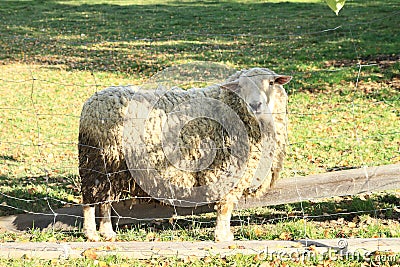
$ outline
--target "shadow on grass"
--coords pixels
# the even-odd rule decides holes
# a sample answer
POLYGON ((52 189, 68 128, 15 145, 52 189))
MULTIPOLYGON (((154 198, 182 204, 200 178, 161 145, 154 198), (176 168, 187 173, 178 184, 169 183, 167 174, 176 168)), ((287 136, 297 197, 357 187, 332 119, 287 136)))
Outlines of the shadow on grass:
POLYGON ((306 201, 299 203, 286 204, 275 206, 263 212, 249 215, 252 222, 276 222, 288 220, 296 220, 305 218, 311 221, 323 221, 336 220, 339 218, 343 218, 348 221, 352 221, 355 217, 363 215, 370 215, 373 217, 378 217, 384 219, 400 219, 400 213, 396 211, 396 207, 400 201, 400 196, 390 193, 380 193, 365 197, 361 196, 356 196, 336 197, 336 198, 320 202, 306 201))
MULTIPOLYGON (((9 161, 18 162, 18 161, 15 157, 11 156, 4 155, 0 155, 0 160, 5 160, 9 161)), ((0 178, 1 180, 1 176, 0 178)))
POLYGON ((2 192, 0 192, 0 204, 1 202, 0 216, 4 216, 9 215, 29 212, 34 213, 42 213, 50 211, 50 209, 56 209, 62 207, 69 201, 68 197, 79 195, 78 188, 72 187, 74 176, 66 177, 49 177, 45 176, 31 177, 12 178, 5 176, 0 176, 0 185, 2 188, 2 192))
MULTIPOLYGON (((115 71, 138 76, 148 76, 178 61, 199 60, 228 62, 241 66, 265 66, 273 69, 295 72, 310 71, 310 66, 327 68, 326 62, 359 59, 360 52, 354 53, 354 43, 360 43, 366 58, 370 59, 382 54, 390 54, 397 53, 398 36, 393 33, 393 27, 400 16, 386 17, 400 1, 396 0, 386 1, 381 6, 359 0, 348 4, 339 17, 335 16, 324 3, 304 3, 292 2, 270 3, 246 3, 213 1, 171 2, 151 1, 147 4, 89 4, 78 0, 78 4, 67 1, 3 1, 0 5, 1 26, 0 59, 54 65, 65 65, 69 70, 115 71), (374 14, 380 21, 373 21, 377 25, 362 26, 371 21, 370 17, 362 14, 374 14), (342 26, 333 31, 324 31, 338 26, 342 26)), ((354 69, 349 73, 312 75, 309 79, 316 81, 322 78, 332 82, 339 81, 345 76, 354 77, 354 69)))
POLYGON ((66 231, 75 229, 81 225, 82 208, 71 204, 70 196, 77 195, 77 189, 70 186, 72 181, 76 177, 52 177, 42 176, 32 177, 10 178, 6 176, 0 176, 0 185, 3 189, 0 193, 0 228, 7 229, 11 231, 19 230, 23 231, 35 228, 41 230, 50 229, 56 229, 66 231))

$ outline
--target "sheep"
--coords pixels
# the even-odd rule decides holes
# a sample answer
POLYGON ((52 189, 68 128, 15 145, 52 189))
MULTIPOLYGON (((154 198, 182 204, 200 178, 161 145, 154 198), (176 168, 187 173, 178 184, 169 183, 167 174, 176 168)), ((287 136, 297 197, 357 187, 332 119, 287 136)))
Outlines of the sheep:
POLYGON ((80 119, 79 134, 79 172, 81 179, 81 189, 83 200, 84 232, 88 240, 97 241, 101 238, 96 230, 95 207, 98 203, 100 216, 99 233, 105 240, 114 240, 116 236, 111 219, 112 203, 127 195, 140 199, 160 201, 173 205, 191 206, 214 203, 217 214, 215 233, 215 241, 233 241, 233 235, 230 229, 230 219, 234 206, 243 194, 257 194, 271 187, 278 177, 285 154, 287 134, 287 95, 283 86, 291 80, 291 76, 279 75, 267 68, 255 68, 247 70, 239 71, 220 84, 202 88, 145 91, 127 86, 110 87, 96 93, 84 103, 80 119))

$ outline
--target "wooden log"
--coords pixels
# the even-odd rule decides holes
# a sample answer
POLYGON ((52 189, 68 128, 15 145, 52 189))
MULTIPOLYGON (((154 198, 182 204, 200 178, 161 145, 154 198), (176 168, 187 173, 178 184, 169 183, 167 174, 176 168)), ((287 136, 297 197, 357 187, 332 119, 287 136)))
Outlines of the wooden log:
POLYGON ((376 251, 389 251, 396 253, 400 252, 400 238, 368 238, 366 239, 327 239, 311 240, 277 241, 268 240, 260 241, 242 241, 224 242, 216 243, 211 241, 195 242, 178 242, 174 241, 164 242, 72 242, 53 243, 51 242, 5 243, 0 243, 0 257, 11 258, 38 258, 47 259, 78 258, 86 255, 95 256, 104 256, 117 255, 124 258, 147 259, 158 257, 174 257, 183 258, 194 256, 199 258, 209 256, 216 256, 221 257, 240 254, 245 255, 261 255, 267 259, 274 257, 282 257, 282 260, 289 260, 293 252, 299 257, 308 257, 337 256, 333 253, 358 257, 370 257, 376 251), (310 250, 310 246, 314 247, 310 250), (356 253, 363 253, 362 255, 356 253))
POLYGON ((283 179, 277 182, 276 186, 272 188, 259 198, 254 198, 250 197, 241 199, 237 207, 239 209, 299 202, 303 201, 312 200, 337 196, 354 195, 362 193, 376 192, 388 190, 400 189, 400 164, 387 165, 340 171, 311 175, 304 177, 296 177, 288 179, 283 179))

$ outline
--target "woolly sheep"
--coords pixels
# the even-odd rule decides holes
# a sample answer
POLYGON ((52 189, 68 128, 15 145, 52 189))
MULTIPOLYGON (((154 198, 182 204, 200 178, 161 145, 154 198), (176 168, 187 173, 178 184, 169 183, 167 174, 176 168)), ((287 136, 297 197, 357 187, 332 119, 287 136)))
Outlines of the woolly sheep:
MULTIPOLYGON (((98 203, 100 216, 99 234, 107 240, 115 240, 116 234, 113 230, 111 218, 111 203, 127 195, 147 200, 151 197, 156 201, 161 201, 168 185, 184 188, 189 200, 198 188, 205 187, 208 191, 202 193, 205 201, 215 203, 217 214, 215 241, 233 241, 233 235, 230 230, 230 218, 235 204, 243 194, 257 194, 271 187, 278 177, 285 154, 287 134, 287 95, 282 85, 290 81, 291 77, 277 74, 267 68, 255 68, 237 72, 220 85, 182 90, 178 88, 167 91, 144 91, 129 87, 110 87, 95 94, 85 102, 81 114, 79 132, 79 169, 82 185, 84 223, 83 227, 87 240, 98 241, 99 236, 96 230, 95 207, 98 203), (232 110, 240 121, 231 123, 233 128, 242 126, 243 133, 236 133, 247 137, 247 145, 228 134, 226 129, 219 122, 213 119, 207 119, 208 114, 217 114, 223 117, 228 110, 232 110), (201 115, 197 118, 186 122, 181 128, 173 129, 174 124, 167 126, 165 122, 168 115, 175 114, 170 121, 179 123, 181 110, 197 111, 201 115), (151 114, 146 114, 146 124, 139 136, 132 133, 135 121, 139 118, 143 102, 151 105, 151 114), (178 152, 181 162, 196 162, 189 171, 183 166, 177 166, 164 154, 174 155, 178 152), (146 182, 155 179, 151 170, 157 171, 163 178, 162 183, 149 182, 153 187, 146 188, 146 182), (178 150, 168 149, 168 143, 163 143, 162 130, 168 139, 177 143, 178 150), (227 108, 222 108, 218 105, 203 106, 202 101, 216 101, 227 108), (213 147, 211 154, 201 147, 208 143, 203 140, 209 140, 213 147), (269 160, 268 170, 259 164, 263 157, 269 160), (212 185, 221 181, 226 176, 233 181, 222 181, 222 187, 212 185), (127 145, 131 142, 136 143, 140 138, 145 146, 127 145), (234 149, 247 157, 232 156, 234 149), (178 136, 167 136, 173 131, 178 132, 178 136), (203 158, 212 158, 211 162, 202 162, 203 158), (186 107, 184 103, 195 103, 186 107)), ((171 201, 170 204, 179 205, 179 201, 171 201)))

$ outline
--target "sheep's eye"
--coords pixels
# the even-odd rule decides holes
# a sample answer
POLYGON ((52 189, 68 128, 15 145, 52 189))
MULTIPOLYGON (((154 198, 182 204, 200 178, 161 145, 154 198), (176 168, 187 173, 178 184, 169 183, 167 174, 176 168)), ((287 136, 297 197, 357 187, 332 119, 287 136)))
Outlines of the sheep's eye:
POLYGON ((274 81, 270 81, 269 84, 269 85, 273 86, 271 85, 274 85, 274 81))

